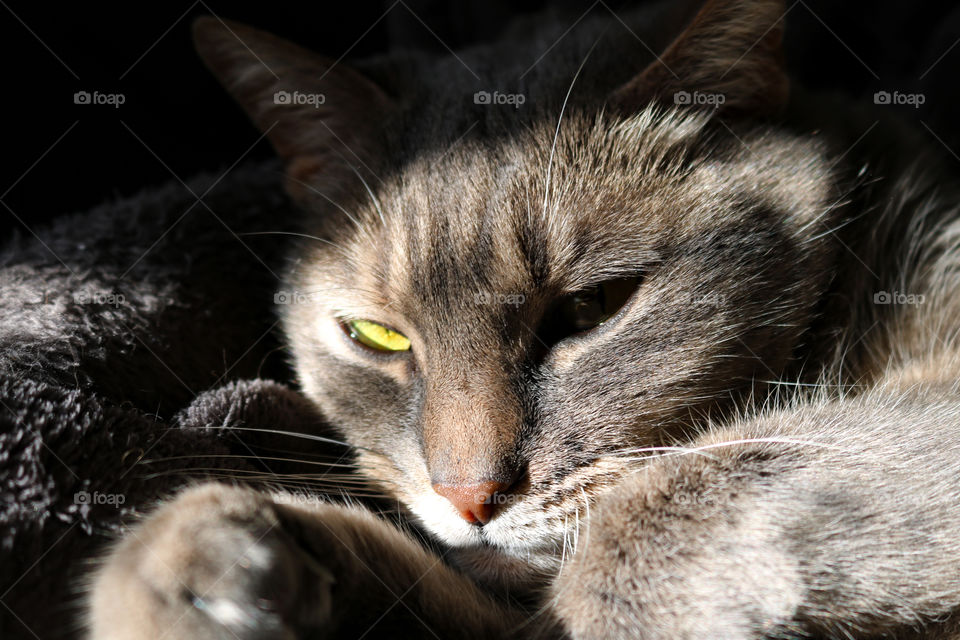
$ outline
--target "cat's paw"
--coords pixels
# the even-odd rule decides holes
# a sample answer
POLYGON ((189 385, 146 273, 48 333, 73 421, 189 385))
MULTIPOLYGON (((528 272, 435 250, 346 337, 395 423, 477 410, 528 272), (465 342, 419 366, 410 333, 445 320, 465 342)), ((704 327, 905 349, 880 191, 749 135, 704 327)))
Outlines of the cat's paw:
POLYGON ((231 640, 291 640, 323 628, 331 613, 331 588, 335 578, 328 568, 300 546, 290 534, 270 498, 252 491, 220 485, 208 485, 186 492, 156 512, 140 526, 131 530, 109 558, 95 580, 91 611, 91 626, 94 639, 189 638, 223 638, 231 640))
POLYGON ((687 464, 659 465, 633 476, 599 499, 592 509, 587 530, 580 532, 579 548, 555 584, 556 611, 574 638, 643 638, 647 640, 756 640, 769 637, 790 637, 797 629, 797 614, 804 595, 801 561, 770 505, 771 499, 741 477, 694 462, 687 464))

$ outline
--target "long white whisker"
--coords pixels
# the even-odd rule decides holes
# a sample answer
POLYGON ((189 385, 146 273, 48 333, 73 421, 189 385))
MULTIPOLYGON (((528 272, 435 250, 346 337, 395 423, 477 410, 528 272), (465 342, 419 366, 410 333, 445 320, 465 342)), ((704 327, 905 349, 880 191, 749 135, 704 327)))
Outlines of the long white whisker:
POLYGON ((843 451, 841 447, 835 445, 813 441, 788 438, 764 437, 760 438, 750 438, 734 440, 693 447, 666 446, 656 447, 646 447, 631 449, 625 449, 613 452, 609 455, 614 456, 629 455, 645 453, 663 453, 667 455, 683 455, 691 453, 703 454, 703 452, 719 448, 744 444, 784 444, 808 446, 812 446, 843 451))
POLYGON ((386 224, 382 208, 380 203, 376 196, 367 182, 356 168, 351 163, 350 167, 362 183, 373 202, 382 224, 386 227, 386 224))
POLYGON ((590 506, 589 499, 586 493, 582 487, 580 490, 584 500, 585 518, 586 522, 585 543, 585 547, 589 545, 589 536, 591 520, 590 519, 590 506))
POLYGON ((543 216, 546 217, 548 206, 552 174, 552 166, 561 126, 566 107, 576 82, 580 74, 591 54, 604 35, 602 33, 587 52, 575 73, 562 104, 549 157, 545 185, 543 209, 543 216))
POLYGON ((568 543, 568 516, 564 514, 564 520, 563 535, 562 546, 561 559, 560 566, 558 570, 558 575, 561 573, 565 564, 566 554, 568 543))
POLYGON ((356 449, 363 449, 374 453, 378 452, 360 447, 356 447, 345 442, 326 437, 281 430, 268 429, 248 427, 226 426, 218 426, 205 427, 205 428, 221 430, 236 431, 245 431, 267 433, 290 436, 315 441, 338 445, 356 449))
POLYGON ((328 467, 337 467, 351 469, 355 469, 357 465, 333 462, 313 461, 293 458, 250 455, 228 454, 193 454, 191 455, 185 455, 141 460, 136 464, 143 465, 174 461, 177 460, 191 460, 203 458, 246 459, 297 463, 328 467))
POLYGON ((245 232, 236 234, 239 236, 274 235, 284 235, 301 237, 319 242, 330 246, 337 250, 338 253, 349 260, 350 256, 344 248, 336 243, 320 237, 304 233, 280 231, 269 231, 265 232, 245 232))
POLYGON ((744 444, 771 443, 774 444, 787 444, 809 446, 844 451, 842 447, 821 442, 802 440, 787 438, 749 438, 737 440, 727 441, 720 443, 716 443, 696 448, 695 451, 704 451, 729 446, 744 444))
POLYGON ((573 549, 574 555, 578 548, 579 538, 580 524, 579 513, 580 509, 578 507, 575 512, 575 523, 574 536, 573 549))
POLYGON ((359 229, 363 229, 359 220, 342 206, 328 196, 311 185, 289 175, 286 175, 287 178, 294 181, 320 196, 337 208, 350 219, 353 224, 359 229))

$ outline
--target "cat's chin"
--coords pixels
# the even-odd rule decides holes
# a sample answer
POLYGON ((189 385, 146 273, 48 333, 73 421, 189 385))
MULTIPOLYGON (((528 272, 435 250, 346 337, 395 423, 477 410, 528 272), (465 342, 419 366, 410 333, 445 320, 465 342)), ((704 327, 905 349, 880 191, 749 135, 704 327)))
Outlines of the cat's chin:
POLYGON ((455 548, 445 556, 449 562, 478 582, 488 588, 499 591, 508 590, 512 597, 522 597, 526 594, 532 595, 542 590, 557 573, 560 567, 556 554, 536 553, 520 556, 513 555, 505 550, 487 545, 455 548))

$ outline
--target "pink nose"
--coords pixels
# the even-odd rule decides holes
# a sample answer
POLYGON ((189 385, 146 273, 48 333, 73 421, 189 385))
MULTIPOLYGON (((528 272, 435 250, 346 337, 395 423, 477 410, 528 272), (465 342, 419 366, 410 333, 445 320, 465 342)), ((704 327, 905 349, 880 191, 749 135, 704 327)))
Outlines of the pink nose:
POLYGON ((510 485, 491 481, 466 485, 453 485, 433 484, 435 492, 449 500, 468 523, 486 524, 493 517, 494 505, 493 497, 496 493, 506 491, 510 485))

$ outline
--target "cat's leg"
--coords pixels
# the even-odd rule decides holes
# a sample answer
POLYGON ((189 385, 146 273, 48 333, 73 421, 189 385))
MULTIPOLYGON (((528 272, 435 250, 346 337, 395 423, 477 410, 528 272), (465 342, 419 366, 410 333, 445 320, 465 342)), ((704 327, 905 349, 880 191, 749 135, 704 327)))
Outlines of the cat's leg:
POLYGON ((765 416, 704 436, 686 453, 661 457, 600 499, 592 509, 587 530, 581 533, 581 548, 556 582, 557 612, 576 638, 633 638, 681 640, 781 637, 911 637, 910 628, 943 619, 960 608, 960 400, 950 390, 899 385, 899 389, 881 388, 856 399, 825 402, 765 416))
POLYGON ((522 622, 521 618, 484 594, 409 537, 365 510, 328 504, 296 507, 250 490, 213 484, 187 491, 132 530, 113 551, 95 578, 90 609, 91 636, 96 640, 196 639, 263 640, 304 638, 412 637, 504 638, 522 622))

